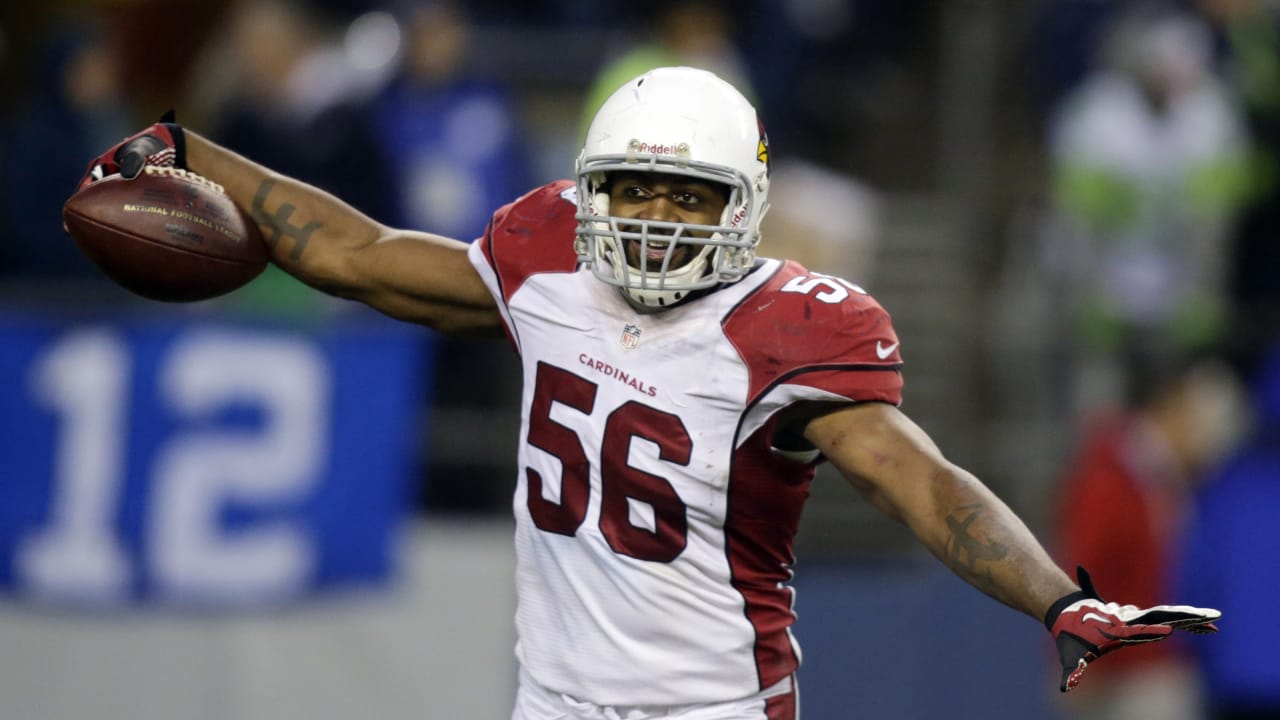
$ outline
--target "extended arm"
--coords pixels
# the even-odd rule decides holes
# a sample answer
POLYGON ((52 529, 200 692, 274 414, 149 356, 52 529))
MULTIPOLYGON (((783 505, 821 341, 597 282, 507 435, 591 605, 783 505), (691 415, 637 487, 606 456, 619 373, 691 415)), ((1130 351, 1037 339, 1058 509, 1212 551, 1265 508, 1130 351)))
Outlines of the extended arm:
POLYGON ((1023 522, 993 493, 969 473, 946 460, 930 437, 896 407, 881 402, 845 406, 809 421, 804 434, 855 488, 886 514, 908 526, 921 542, 960 577, 999 601, 1040 620, 1055 600, 1078 589, 1065 573, 1056 566, 1023 522))
POLYGON ((188 130, 186 134, 186 167, 224 186, 229 195, 258 225, 277 265, 306 283, 328 293, 365 303, 389 315, 449 332, 491 332, 501 329, 495 303, 467 258, 465 244, 439 235, 395 229, 377 223, 337 198, 317 188, 279 174, 219 146, 188 130))
POLYGON ((1030 531, 1003 502, 972 475, 946 460, 924 431, 893 406, 881 402, 840 406, 809 420, 803 433, 852 484, 885 513, 907 525, 928 549, 964 580, 996 599, 1045 623, 1055 639, 1063 671, 1060 688, 1064 693, 1078 684, 1090 661, 1125 645, 1155 641, 1168 636, 1175 628, 1196 632, 1217 632, 1213 622, 1221 616, 1217 610, 1178 605, 1161 605, 1145 608, 1102 601, 1083 568, 1078 571, 1082 587, 1077 587, 1052 561, 1030 531))
POLYGON ((124 140, 90 163, 81 187, 116 171, 128 178, 136 177, 145 164, 174 165, 196 172, 223 186, 234 202, 256 222, 276 264, 309 285, 326 292, 365 303, 389 315, 451 333, 496 334, 502 328, 497 306, 467 256, 467 246, 459 241, 432 234, 391 228, 375 221, 323 190, 280 174, 239 155, 173 123, 170 116, 124 140))

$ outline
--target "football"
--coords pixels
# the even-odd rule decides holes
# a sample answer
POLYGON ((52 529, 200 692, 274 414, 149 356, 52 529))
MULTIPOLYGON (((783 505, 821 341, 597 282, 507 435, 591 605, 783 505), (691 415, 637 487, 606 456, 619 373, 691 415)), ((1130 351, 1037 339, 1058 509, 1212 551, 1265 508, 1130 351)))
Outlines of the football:
POLYGON ((63 207, 64 228, 80 248, 109 278, 133 293, 150 299, 172 302, 189 302, 217 297, 245 285, 265 269, 269 254, 257 227, 217 184, 190 171, 149 165, 135 180, 113 174, 74 193, 63 207))

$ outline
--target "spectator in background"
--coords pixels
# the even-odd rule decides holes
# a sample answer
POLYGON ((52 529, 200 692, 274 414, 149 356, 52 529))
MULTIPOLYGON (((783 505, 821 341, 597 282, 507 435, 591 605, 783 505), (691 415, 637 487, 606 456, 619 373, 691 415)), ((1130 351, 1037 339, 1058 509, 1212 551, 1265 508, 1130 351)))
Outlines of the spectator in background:
MULTIPOLYGON (((216 137, 237 152, 264 158, 285 172, 335 194, 372 217, 387 221, 397 218, 394 198, 384 189, 392 185, 388 166, 374 137, 358 77, 332 37, 336 33, 310 5, 292 0, 243 0, 229 12, 221 44, 231 68, 230 92, 211 113, 216 137)), ((246 307, 269 307, 306 313, 317 308, 317 298, 285 274, 270 266, 263 275, 230 298, 246 307)))
POLYGON ((1055 272, 1061 275, 1073 333, 1073 412, 1083 413, 1112 398, 1124 396, 1132 375, 1126 357, 1149 342, 1188 350, 1208 347, 1222 337, 1225 320, 1224 271, 1231 257, 1226 235, 1247 191, 1245 166, 1247 137, 1235 104, 1210 69, 1210 33, 1194 16, 1168 11, 1141 10, 1119 16, 1111 34, 1106 63, 1066 99, 1053 118, 1051 149, 1054 201, 1061 224, 1051 242, 1055 272))
POLYGON ((1270 345, 1280 336, 1280 248, 1280 160, 1280 11, 1275 3, 1264 0, 1197 0, 1197 6, 1218 31, 1225 50, 1224 74, 1242 101, 1253 145, 1251 159, 1252 195, 1234 235, 1233 260, 1229 274, 1229 285, 1233 306, 1232 349, 1246 377, 1252 377, 1270 345))
MULTIPOLYGON (((439 231, 468 242, 483 235, 493 209, 515 200, 532 182, 531 160, 512 91, 492 79, 476 77, 467 70, 472 28, 470 18, 458 3, 441 0, 422 2, 406 2, 393 9, 402 32, 402 51, 397 72, 371 101, 371 118, 394 181, 383 188, 394 195, 398 223, 407 228, 439 231)), ((519 390, 508 380, 494 380, 513 377, 502 349, 442 335, 431 339, 436 356, 432 412, 441 420, 432 427, 449 428, 449 417, 493 414, 510 405, 519 390)), ((430 467, 422 501, 429 510, 494 511, 509 504, 509 476, 504 465, 457 451, 458 441, 446 431, 433 435, 430 467)), ((494 417, 489 426, 502 422, 494 417)))
POLYGON ((0 272, 6 275, 48 278, 58 276, 99 283, 103 277, 64 235, 60 222, 62 204, 74 189, 76 178, 83 174, 85 154, 125 136, 133 119, 125 112, 119 93, 118 65, 113 50, 94 24, 59 25, 46 44, 30 85, 30 102, 10 109, 0 147, 0 215, 5 218, 4 242, 0 246, 0 272))
POLYGON ((579 137, 585 137, 586 130, 596 112, 613 91, 628 80, 656 67, 669 66, 687 66, 711 71, 742 90, 749 97, 754 96, 745 63, 733 39, 734 27, 730 4, 719 0, 663 0, 658 3, 645 6, 644 13, 646 36, 637 39, 620 55, 607 59, 587 92, 580 125, 579 137))
MULTIPOLYGON (((1192 362, 1175 355, 1152 352, 1137 365, 1127 410, 1094 419, 1059 489, 1055 532, 1058 562, 1065 568, 1087 567, 1102 588, 1139 605, 1163 596, 1173 587, 1177 539, 1187 515, 1191 489, 1203 470, 1229 441, 1234 397, 1229 373, 1209 364, 1192 362)), ((1134 648, 1132 652, 1105 661, 1108 671, 1066 705, 1072 716, 1102 720, 1196 720, 1200 686, 1185 647, 1175 642, 1134 648)))
POLYGON ((1261 364, 1252 388, 1253 428, 1249 438, 1208 476, 1197 492, 1195 509, 1183 543, 1180 587, 1231 613, 1233 632, 1222 633, 1224 642, 1197 650, 1204 678, 1210 718, 1214 720, 1273 720, 1280 717, 1280 664, 1275 661, 1275 649, 1280 646, 1280 623, 1274 618, 1274 600, 1280 592, 1280 344, 1274 344, 1269 356, 1261 364))
MULTIPOLYGON (((368 88, 359 86, 357 76, 318 9, 299 0, 243 0, 228 11, 220 41, 211 45, 216 58, 212 64, 231 69, 223 84, 230 89, 209 112, 215 136, 238 152, 267 159, 288 173, 343 197, 372 218, 389 221, 397 217, 389 169, 374 134, 364 101, 368 88)), ((325 304, 287 275, 271 266, 260 277, 228 298, 228 303, 254 309, 266 307, 289 314, 310 314, 325 304)))
POLYGON ((404 47, 398 72, 372 102, 371 112, 382 155, 388 159, 394 181, 385 187, 396 188, 396 222, 406 227, 439 230, 450 236, 469 240, 482 235, 491 209, 515 199, 531 182, 528 155, 511 92, 496 82, 471 76, 465 70, 471 28, 461 6, 450 1, 406 3, 400 15, 404 47))
POLYGON ((287 172, 338 195, 374 218, 389 220, 394 216, 393 207, 382 188, 389 184, 385 163, 373 137, 368 116, 351 82, 353 76, 320 17, 305 4, 291 0, 256 0, 241 2, 229 17, 228 39, 232 55, 237 61, 237 93, 223 101, 221 117, 216 122, 219 138, 236 151, 258 157, 265 157, 287 172))

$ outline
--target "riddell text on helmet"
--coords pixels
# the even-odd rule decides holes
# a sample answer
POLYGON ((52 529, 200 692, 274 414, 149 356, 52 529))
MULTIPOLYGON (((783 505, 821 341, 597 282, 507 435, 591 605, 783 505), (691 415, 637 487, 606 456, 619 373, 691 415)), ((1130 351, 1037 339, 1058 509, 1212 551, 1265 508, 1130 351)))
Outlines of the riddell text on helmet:
POLYGON ((680 146, 677 144, 653 144, 645 142, 640 142, 635 148, 635 152, 658 155, 676 155, 680 153, 680 146))

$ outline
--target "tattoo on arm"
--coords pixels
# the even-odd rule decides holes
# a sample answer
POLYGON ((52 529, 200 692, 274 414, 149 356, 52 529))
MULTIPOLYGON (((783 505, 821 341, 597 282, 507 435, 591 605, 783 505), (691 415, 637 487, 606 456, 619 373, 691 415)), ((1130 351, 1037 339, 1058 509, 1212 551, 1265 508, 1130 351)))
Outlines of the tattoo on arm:
POLYGON ((293 247, 289 259, 296 260, 300 259, 312 234, 324 224, 314 221, 299 226, 291 224, 289 220, 296 208, 293 204, 284 201, 272 215, 265 210, 265 200, 277 183, 273 180, 265 180, 260 185, 254 197, 251 210, 251 216, 254 221, 270 231, 264 239, 270 248, 275 249, 282 237, 287 237, 293 240, 293 247))
POLYGON ((973 525, 983 514, 983 506, 976 503, 959 507, 945 518, 951 534, 946 546, 947 561, 952 567, 965 569, 971 573, 977 573, 977 563, 982 562, 993 562, 1005 558, 1010 550, 1002 543, 976 533, 973 525))

